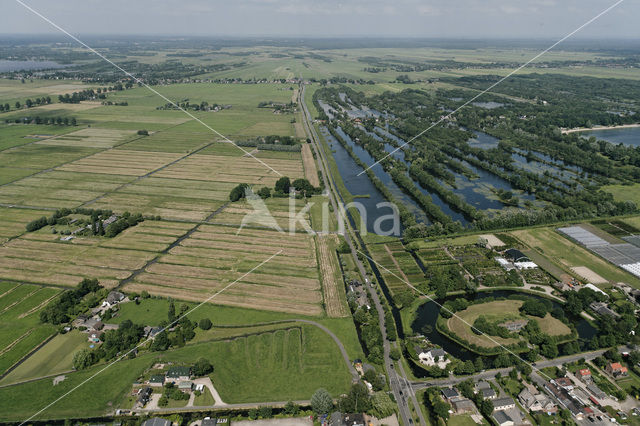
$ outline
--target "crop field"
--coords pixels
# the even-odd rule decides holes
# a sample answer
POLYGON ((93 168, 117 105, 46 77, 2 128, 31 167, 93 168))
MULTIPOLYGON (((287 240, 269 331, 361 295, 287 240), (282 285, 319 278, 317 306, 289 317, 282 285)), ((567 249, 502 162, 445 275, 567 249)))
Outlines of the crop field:
POLYGON ((45 307, 50 300, 58 294, 60 290, 13 282, 0 282, 0 374, 2 374, 26 354, 56 331, 56 327, 39 322, 39 311, 45 307))
POLYGON ((35 233, 27 233, 4 244, 0 249, 0 279, 5 279, 63 286, 74 286, 87 276, 98 278, 103 286, 110 288, 115 286, 122 280, 128 277, 133 271, 142 267, 171 243, 194 225, 183 223, 169 223, 153 221, 147 221, 129 229, 112 239, 104 239, 88 237, 79 237, 69 241, 60 241, 59 235, 51 234, 48 226, 35 233))
POLYGON ((335 234, 330 234, 326 235, 318 235, 316 238, 318 249, 318 259, 322 280, 325 309, 329 317, 343 317, 349 315, 349 310, 346 301, 344 286, 336 254, 338 239, 335 234))
POLYGON ((302 156, 304 168, 305 176, 313 186, 317 187, 320 186, 319 178, 315 158, 314 158, 309 144, 302 144, 302 156))
POLYGON ((239 279, 241 280, 215 298, 214 303, 235 306, 316 315, 322 312, 322 297, 313 237, 303 233, 292 235, 265 230, 245 229, 237 235, 234 227, 204 225, 147 268, 130 283, 125 286, 125 290, 136 291, 146 290, 150 293, 186 300, 200 301, 239 279), (267 264, 243 277, 256 266, 279 251, 283 251, 267 264))
POLYGON ((387 285, 392 293, 402 292, 410 289, 405 282, 410 282, 413 286, 420 288, 425 281, 424 275, 411 255, 404 248, 401 242, 390 242, 392 243, 374 244, 369 245, 369 249, 374 260, 379 264, 383 266, 380 271, 387 285))
POLYGON ((529 247, 545 257, 551 263, 560 268, 569 274, 574 274, 571 268, 583 266, 587 267, 601 277, 610 282, 625 282, 637 288, 640 288, 640 281, 636 277, 595 255, 556 232, 551 228, 538 228, 536 229, 513 231, 510 234, 514 236, 529 247))
POLYGON ((20 235, 24 233, 26 224, 39 217, 47 215, 50 212, 35 210, 23 210, 1 207, 0 208, 0 244, 4 243, 9 239, 20 235))
POLYGON ((132 131, 111 129, 87 128, 62 135, 36 142, 36 144, 66 146, 77 146, 104 149, 111 148, 120 143, 124 142, 136 133, 132 131))

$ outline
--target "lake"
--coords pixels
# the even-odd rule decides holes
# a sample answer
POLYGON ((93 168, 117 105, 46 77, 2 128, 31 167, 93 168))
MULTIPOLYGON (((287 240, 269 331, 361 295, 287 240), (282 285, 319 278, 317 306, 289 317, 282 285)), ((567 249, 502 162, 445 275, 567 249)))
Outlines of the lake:
POLYGON ((51 69, 55 69, 64 68, 70 65, 64 65, 51 61, 20 61, 4 60, 0 60, 0 72, 6 72, 38 70, 51 69))
POLYGON ((628 146, 640 146, 640 127, 627 127, 629 128, 624 128, 600 130, 595 130, 582 133, 580 134, 586 138, 593 136, 598 139, 605 140, 614 144, 619 144, 621 143, 628 146))

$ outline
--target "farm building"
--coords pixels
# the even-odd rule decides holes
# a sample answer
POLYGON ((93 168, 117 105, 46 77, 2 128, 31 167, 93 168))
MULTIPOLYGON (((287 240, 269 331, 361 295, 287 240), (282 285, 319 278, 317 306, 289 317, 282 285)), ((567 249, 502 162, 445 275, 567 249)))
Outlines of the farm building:
POLYGON ((168 369, 166 376, 167 379, 174 381, 185 381, 190 380, 191 376, 191 368, 184 366, 173 366, 168 369))

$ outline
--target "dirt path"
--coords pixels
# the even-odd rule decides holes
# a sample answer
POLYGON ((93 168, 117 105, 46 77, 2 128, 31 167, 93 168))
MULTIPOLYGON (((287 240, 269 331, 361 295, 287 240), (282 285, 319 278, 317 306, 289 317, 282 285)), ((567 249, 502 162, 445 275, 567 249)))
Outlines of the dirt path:
POLYGON ((405 282, 409 282, 408 278, 402 269, 391 251, 385 243, 384 247, 394 264, 397 269, 405 282))
POLYGON ((317 235, 318 255, 318 262, 321 271, 325 310, 329 317, 346 317, 349 313, 346 306, 341 297, 342 283, 336 279, 339 276, 336 261, 332 252, 329 246, 330 242, 337 243, 337 236, 335 234, 317 235))

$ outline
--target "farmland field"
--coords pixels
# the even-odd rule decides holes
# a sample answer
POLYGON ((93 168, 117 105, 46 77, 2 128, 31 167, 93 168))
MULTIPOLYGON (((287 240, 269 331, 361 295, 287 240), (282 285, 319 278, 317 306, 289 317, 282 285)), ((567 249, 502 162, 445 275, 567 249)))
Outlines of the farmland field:
POLYGON ((41 324, 39 318, 39 312, 54 297, 58 294, 60 290, 31 285, 0 281, 0 349, 0 375, 35 347, 57 331, 55 327, 47 324, 41 324))
POLYGON ((640 281, 634 276, 599 257, 591 253, 584 248, 565 238, 561 235, 550 228, 540 228, 531 230, 513 231, 511 234, 527 245, 541 254, 554 264, 568 273, 572 273, 570 268, 588 265, 591 270, 603 278, 610 282, 625 282, 635 287, 640 288, 640 281))
MULTIPOLYGON (((339 394, 347 390, 350 382, 346 366, 332 340, 322 331, 312 326, 285 326, 280 330, 224 341, 215 341, 188 345, 182 348, 165 352, 160 355, 162 360, 189 363, 203 356, 208 358, 216 366, 212 379, 225 402, 232 403, 294 399, 309 399, 312 393, 321 385, 334 394, 339 394), (243 371, 252 371, 252 374, 237 374, 243 371), (332 373, 327 376, 327 367, 332 373)), ((78 416, 93 416, 102 414, 109 405, 118 406, 131 388, 131 384, 158 355, 146 354, 132 360, 123 360, 104 372, 100 380, 88 381, 81 392, 74 392, 46 413, 46 418, 58 418, 71 415, 78 416)), ((44 379, 8 388, 0 388, 0 421, 19 420, 34 413, 61 392, 65 392, 104 366, 99 365, 89 370, 68 374, 63 382, 54 387, 51 379, 44 379), (33 394, 35 389, 37 396, 23 400, 25 395, 33 394)))

